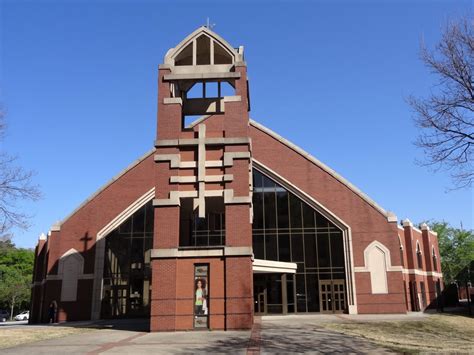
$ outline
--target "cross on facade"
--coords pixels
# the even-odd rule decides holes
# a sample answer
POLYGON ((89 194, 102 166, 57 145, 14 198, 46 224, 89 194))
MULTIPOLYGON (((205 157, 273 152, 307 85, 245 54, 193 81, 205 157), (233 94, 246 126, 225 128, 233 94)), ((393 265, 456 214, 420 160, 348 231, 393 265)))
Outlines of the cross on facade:
POLYGON ((79 239, 82 241, 83 241, 84 245, 84 251, 88 250, 87 249, 88 241, 92 240, 94 238, 92 238, 88 236, 88 232, 87 231, 83 238, 79 239))
POLYGON ((154 199, 154 205, 158 206, 179 205, 179 199, 183 197, 188 197, 193 198, 193 208, 198 210, 198 214, 200 218, 205 218, 205 198, 223 196, 225 204, 240 203, 251 203, 251 196, 234 196, 233 189, 206 190, 206 183, 227 182, 231 182, 234 178, 232 174, 228 174, 206 175, 206 168, 224 168, 233 166, 233 159, 250 159, 250 152, 246 150, 234 152, 225 152, 222 160, 206 160, 206 146, 249 145, 250 141, 248 137, 206 137, 206 128, 205 124, 198 124, 198 138, 171 140, 164 140, 155 142, 157 147, 184 146, 197 146, 197 161, 181 161, 180 153, 176 154, 159 154, 155 155, 155 161, 170 161, 170 168, 187 169, 197 169, 197 175, 193 176, 170 176, 170 182, 180 184, 197 184, 197 189, 193 191, 185 190, 186 191, 174 190, 170 191, 170 198, 166 199, 154 199))

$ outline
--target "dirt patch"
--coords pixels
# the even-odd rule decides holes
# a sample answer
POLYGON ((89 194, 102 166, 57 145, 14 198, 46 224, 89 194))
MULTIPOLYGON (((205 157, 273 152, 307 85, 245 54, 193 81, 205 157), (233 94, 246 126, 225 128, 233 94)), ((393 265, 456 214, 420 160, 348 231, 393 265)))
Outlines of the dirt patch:
POLYGON ((356 321, 341 323, 329 323, 322 326, 345 334, 352 335, 367 339, 375 343, 392 349, 396 351, 413 353, 422 352, 448 352, 465 353, 474 352, 474 318, 456 315, 442 314, 444 315, 432 315, 423 320, 411 321, 391 321, 377 322, 373 321, 361 322, 356 321))
POLYGON ((82 328, 78 328, 55 326, 40 326, 36 327, 28 326, 23 327, 11 328, 4 327, 0 328, 0 349, 12 347, 22 344, 34 342, 47 339, 58 338, 74 334, 92 331, 94 329, 82 328))

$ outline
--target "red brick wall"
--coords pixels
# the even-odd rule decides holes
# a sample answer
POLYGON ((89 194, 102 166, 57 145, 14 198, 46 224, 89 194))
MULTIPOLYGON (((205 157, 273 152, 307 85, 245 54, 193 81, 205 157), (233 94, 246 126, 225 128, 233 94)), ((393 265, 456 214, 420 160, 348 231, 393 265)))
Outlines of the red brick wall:
MULTIPOLYGON (((84 259, 84 274, 93 274, 95 265, 95 239, 98 232, 132 203, 154 186, 153 174, 154 170, 153 154, 150 154, 142 161, 110 184, 103 190, 62 223, 60 231, 52 231, 47 244, 47 255, 44 255, 46 248, 42 249, 35 262, 35 281, 40 282, 46 278, 46 274, 51 275, 57 274, 59 258, 67 251, 72 248, 80 252, 84 259), (83 239, 85 237, 90 238, 86 245, 83 239)), ((35 320, 47 320, 48 306, 52 300, 57 300, 60 311, 59 320, 77 320, 90 319, 91 311, 92 279, 79 280, 78 289, 78 301, 74 303, 60 303, 61 280, 47 281, 42 287, 42 291, 38 291, 39 287, 35 288, 33 301, 35 313, 42 310, 42 314, 33 314, 35 320)))
MULTIPOLYGON (((437 307, 437 300, 436 283, 443 278, 438 276, 441 272, 438 242, 436 234, 426 229, 420 230, 406 223, 403 234, 405 246, 404 252, 407 263, 405 267, 408 271, 404 278, 409 282, 416 283, 418 298, 412 301, 419 304, 422 310, 429 308, 437 307), (417 256, 417 243, 419 243, 422 254, 422 264, 419 268, 417 256), (424 308, 421 302, 422 293, 421 284, 423 282, 425 286, 424 296, 426 301, 424 308), (432 255, 433 247, 437 256, 437 271, 434 267, 432 255)), ((413 296, 407 287, 408 310, 415 311, 412 307, 410 302, 413 296)))

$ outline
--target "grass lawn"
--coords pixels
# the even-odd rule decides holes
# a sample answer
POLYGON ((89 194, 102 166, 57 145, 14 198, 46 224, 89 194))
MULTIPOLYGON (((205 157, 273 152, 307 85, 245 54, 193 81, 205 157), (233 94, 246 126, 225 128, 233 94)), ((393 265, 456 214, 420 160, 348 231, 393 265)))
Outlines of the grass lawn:
POLYGON ((26 326, 24 327, 18 327, 14 328, 4 327, 0 327, 0 349, 16 346, 22 344, 34 342, 47 339, 58 338, 74 334, 91 331, 94 329, 53 326, 26 326))
POLYGON ((324 325, 326 328, 347 334, 361 337, 396 351, 413 353, 422 352, 455 352, 470 353, 474 352, 474 318, 470 318, 462 315, 444 314, 434 314, 422 320, 412 321, 388 321, 382 322, 378 321, 334 323, 329 323, 324 325))

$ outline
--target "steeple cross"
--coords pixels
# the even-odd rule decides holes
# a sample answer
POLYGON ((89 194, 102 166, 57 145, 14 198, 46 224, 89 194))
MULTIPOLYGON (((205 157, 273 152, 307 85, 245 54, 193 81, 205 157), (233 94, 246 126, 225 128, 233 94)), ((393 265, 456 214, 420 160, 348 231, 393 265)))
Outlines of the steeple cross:
POLYGON ((208 16, 207 19, 205 27, 211 30, 213 29, 211 28, 213 28, 217 25, 214 23, 210 23, 210 19, 208 16))

